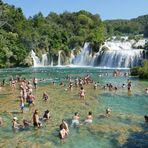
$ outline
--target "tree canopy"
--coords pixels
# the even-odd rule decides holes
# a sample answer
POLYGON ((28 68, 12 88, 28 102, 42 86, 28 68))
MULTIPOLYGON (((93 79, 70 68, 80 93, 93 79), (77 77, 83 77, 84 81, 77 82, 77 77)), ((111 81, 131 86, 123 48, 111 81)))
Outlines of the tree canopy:
POLYGON ((148 15, 142 16, 136 19, 126 20, 109 20, 103 22, 98 14, 94 15, 89 12, 83 10, 76 12, 71 13, 66 11, 62 14, 58 14, 54 12, 50 12, 46 17, 40 12, 32 17, 26 18, 22 12, 21 8, 15 8, 15 6, 4 3, 0 0, 0 61, 0 68, 22 66, 28 66, 32 65, 30 56, 29 55, 31 50, 35 51, 40 58, 43 53, 49 53, 50 55, 57 56, 59 50, 63 50, 65 55, 70 55, 71 49, 78 47, 83 46, 85 42, 90 42, 93 50, 93 52, 97 52, 100 46, 105 40, 109 36, 119 34, 135 34, 144 33, 145 36, 148 36, 148 15))
POLYGON ((94 15, 86 11, 82 10, 78 12, 73 13, 65 12, 62 14, 57 14, 53 12, 49 13, 47 17, 44 17, 42 13, 40 12, 32 17, 26 19, 22 12, 21 8, 16 8, 7 4, 6 4, 1 1, 0 10, 2 10, 0 20, 1 24, 0 29, 0 37, 1 45, 0 43, 1 48, 0 55, 0 67, 28 66, 30 65, 24 62, 26 58, 28 58, 30 51, 33 50, 40 56, 44 53, 49 53, 52 55, 57 55, 59 50, 63 50, 68 54, 73 47, 82 46, 86 42, 91 42, 94 47, 99 47, 100 44, 104 42, 105 38, 104 33, 104 27, 103 23, 98 15, 94 15))

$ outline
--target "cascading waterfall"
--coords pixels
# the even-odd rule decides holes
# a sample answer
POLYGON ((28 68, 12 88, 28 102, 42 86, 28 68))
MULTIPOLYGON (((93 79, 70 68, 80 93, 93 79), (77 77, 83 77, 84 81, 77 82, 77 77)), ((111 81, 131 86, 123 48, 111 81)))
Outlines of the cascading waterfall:
MULTIPOLYGON (((81 48, 79 52, 75 51, 77 49, 73 49, 71 52, 71 56, 69 58, 69 65, 82 66, 95 66, 102 67, 121 68, 129 68, 135 66, 137 66, 141 64, 143 59, 143 49, 137 49, 135 48, 144 47, 144 43, 147 41, 141 41, 137 43, 134 41, 133 40, 129 41, 122 41, 124 42, 118 41, 113 41, 115 40, 111 41, 106 41, 104 45, 101 46, 100 50, 96 53, 92 54, 92 49, 89 43, 85 43, 83 48, 81 48), (76 55, 74 54, 75 52, 76 54, 76 55), (133 48, 134 46, 134 50, 133 48)), ((47 66, 51 66, 55 65, 55 63, 58 63, 57 66, 61 66, 63 62, 64 58, 63 58, 61 62, 61 55, 62 51, 61 49, 58 53, 58 61, 56 62, 54 56, 47 56, 47 54, 43 54, 42 56, 42 60, 40 63, 40 60, 36 55, 32 49, 31 54, 34 63, 34 67, 47 66), (50 59, 47 58, 50 57, 50 59)), ((68 60, 66 62, 68 65, 68 60)))
POLYGON ((39 67, 48 66, 48 59, 47 54, 43 54, 42 56, 42 60, 40 60, 40 58, 36 56, 35 52, 32 50, 31 52, 31 56, 33 60, 34 66, 35 67, 39 67))
POLYGON ((102 48, 105 47, 109 50, 103 52, 103 54, 101 54, 101 61, 99 65, 100 67, 104 67, 127 68, 140 65, 142 61, 143 57, 143 50, 141 49, 133 49, 132 46, 133 43, 128 41, 121 42, 119 41, 107 41, 109 42, 105 42, 104 46, 102 46, 102 48))
POLYGON ((127 68, 135 66, 140 65, 142 61, 142 52, 143 50, 136 49, 134 50, 109 50, 104 52, 101 57, 101 63, 98 65, 101 67, 108 67, 123 68, 127 68))
POLYGON ((58 53, 58 66, 61 66, 61 54, 62 50, 61 49, 58 53))
POLYGON ((87 66, 91 65, 92 61, 92 49, 90 48, 90 44, 89 43, 85 43, 84 46, 84 48, 82 48, 80 54, 76 56, 73 56, 73 54, 72 55, 73 57, 72 62, 73 65, 83 66, 87 66))
POLYGON ((120 42, 122 41, 106 41, 104 45, 101 47, 106 47, 110 50, 128 50, 132 49, 132 43, 128 41, 120 42))
POLYGON ((38 67, 42 65, 39 58, 38 58, 33 50, 31 52, 31 56, 33 60, 34 66, 34 67, 38 67))
POLYGON ((50 66, 53 67, 53 59, 52 57, 50 66))
POLYGON ((42 57, 42 64, 43 66, 47 66, 48 64, 48 59, 47 54, 43 54, 42 57))

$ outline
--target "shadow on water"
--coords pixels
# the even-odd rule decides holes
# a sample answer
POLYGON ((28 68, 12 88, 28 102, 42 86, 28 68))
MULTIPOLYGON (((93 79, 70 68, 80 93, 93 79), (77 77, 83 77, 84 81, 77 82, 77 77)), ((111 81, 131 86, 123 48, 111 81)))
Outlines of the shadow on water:
MULTIPOLYGON (((103 138, 107 140, 108 139, 110 139, 108 144, 110 145, 108 145, 109 147, 110 148, 118 148, 120 145, 117 139, 120 135, 120 133, 117 133, 109 132, 107 136, 104 132, 99 131, 101 132, 99 132, 95 133, 91 131, 89 127, 88 126, 88 130, 91 134, 92 132, 93 137, 96 138, 97 141, 98 139, 101 140, 103 138)), ((97 147, 104 147, 104 144, 103 143, 99 143, 99 146, 97 147)), ((108 141, 104 141, 105 143, 108 141)))
POLYGON ((141 126, 143 130, 139 132, 131 132, 128 137, 126 141, 120 148, 122 147, 125 148, 147 148, 148 146, 148 123, 142 123, 141 126))
POLYGON ((51 140, 53 144, 54 143, 55 146, 60 146, 61 145, 59 135, 59 129, 57 128, 53 131, 52 135, 54 136, 50 136, 49 138, 50 142, 51 140))
POLYGON ((9 113, 13 114, 22 114, 22 112, 18 111, 13 111, 9 113))
POLYGON ((98 119, 103 119, 108 118, 104 115, 103 114, 99 115, 98 119))

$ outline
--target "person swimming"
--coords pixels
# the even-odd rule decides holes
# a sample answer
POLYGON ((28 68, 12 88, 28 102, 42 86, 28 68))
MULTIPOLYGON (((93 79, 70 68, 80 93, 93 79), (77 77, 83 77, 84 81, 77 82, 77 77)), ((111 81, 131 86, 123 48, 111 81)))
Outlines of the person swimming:
POLYGON ((23 121, 24 128, 26 128, 30 127, 31 123, 31 122, 25 119, 23 121))

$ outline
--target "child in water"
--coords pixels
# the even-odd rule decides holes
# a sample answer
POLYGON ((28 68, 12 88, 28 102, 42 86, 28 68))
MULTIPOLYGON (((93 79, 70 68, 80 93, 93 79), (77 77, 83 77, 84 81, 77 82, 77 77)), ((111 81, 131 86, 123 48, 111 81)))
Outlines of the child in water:
POLYGON ((110 117, 111 115, 111 108, 108 107, 106 110, 106 117, 110 117))
POLYGON ((45 91, 43 94, 43 99, 44 101, 48 101, 49 97, 47 93, 45 91))
POLYGON ((47 120, 51 118, 51 116, 49 110, 46 110, 43 116, 43 120, 47 120))

